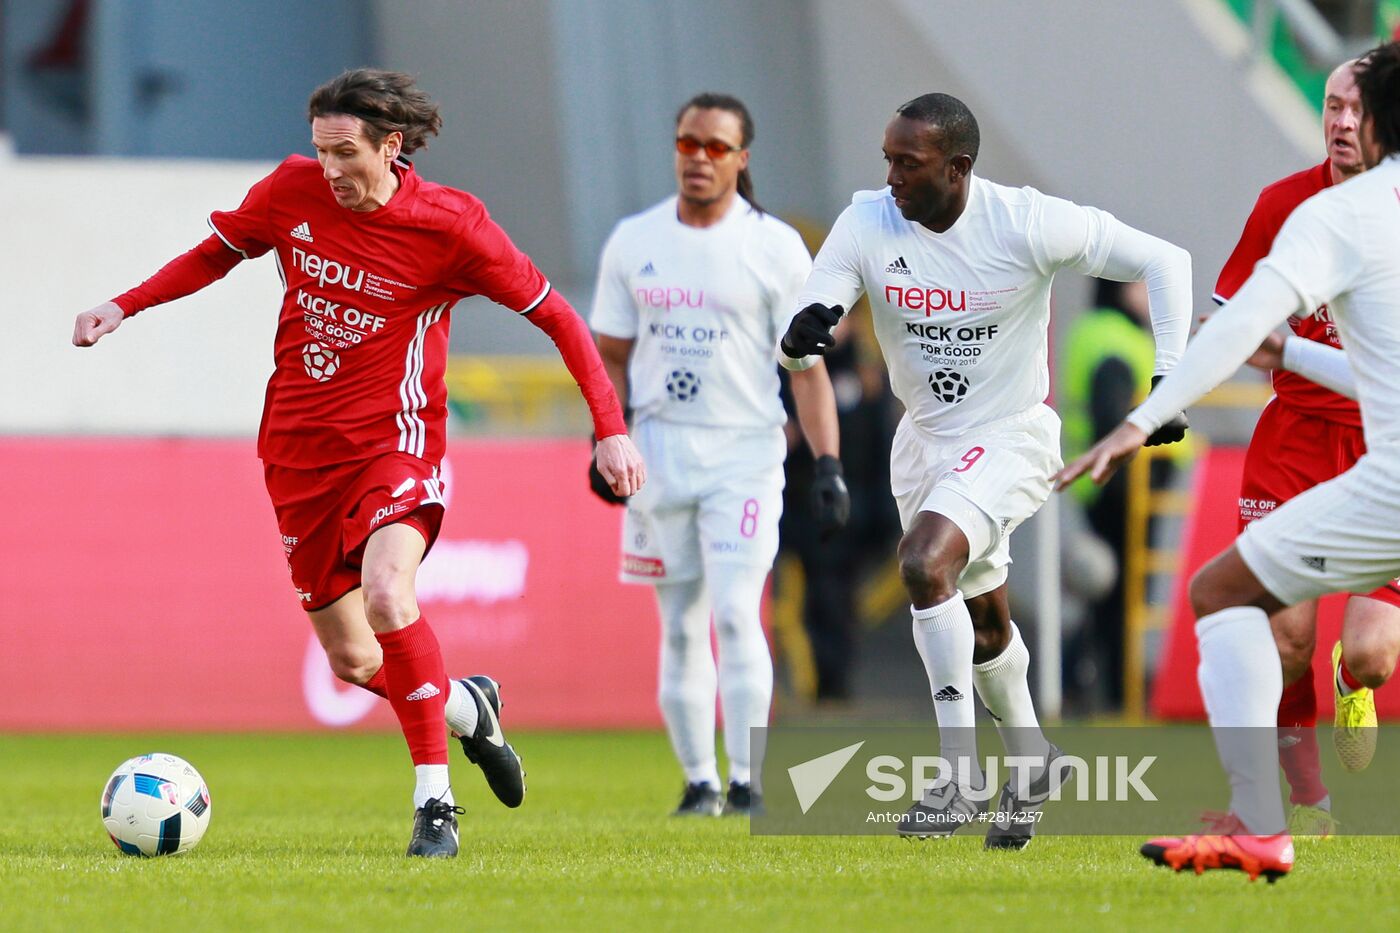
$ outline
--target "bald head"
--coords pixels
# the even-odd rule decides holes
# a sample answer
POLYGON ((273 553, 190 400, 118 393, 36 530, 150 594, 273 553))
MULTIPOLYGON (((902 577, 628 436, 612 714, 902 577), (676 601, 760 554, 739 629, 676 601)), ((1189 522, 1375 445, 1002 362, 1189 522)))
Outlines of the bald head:
POLYGON ((1354 67, 1358 62, 1353 59, 1338 66, 1329 76, 1325 84, 1324 97, 1323 128, 1328 157, 1331 161, 1334 182, 1339 182, 1364 170, 1358 134, 1362 115, 1361 96, 1355 80, 1354 67))

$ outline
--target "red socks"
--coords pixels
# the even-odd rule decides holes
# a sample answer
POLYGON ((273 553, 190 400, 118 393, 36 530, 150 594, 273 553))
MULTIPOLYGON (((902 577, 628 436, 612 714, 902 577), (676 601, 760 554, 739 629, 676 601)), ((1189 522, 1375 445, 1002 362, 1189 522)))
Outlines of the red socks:
POLYGON ((1343 658, 1339 666, 1340 676, 1342 681, 1346 687, 1353 691, 1361 689, 1364 685, 1351 674, 1343 658))
POLYGON ((1290 803, 1312 806, 1327 796, 1328 792, 1321 778, 1319 753, 1316 732, 1317 708, 1313 672, 1310 666, 1298 680, 1284 688, 1278 712, 1279 760, 1290 788, 1290 803))
POLYGON ((375 673, 367 683, 360 685, 363 689, 375 694, 382 698, 388 699, 387 686, 387 682, 385 672, 385 668, 383 664, 375 673))
POLYGON ((383 650, 384 662, 380 672, 365 685, 368 690, 382 676, 388 699, 398 719, 415 765, 444 765, 448 762, 446 729, 444 725, 444 708, 448 693, 448 685, 439 643, 425 619, 421 618, 401 630, 375 634, 383 650))

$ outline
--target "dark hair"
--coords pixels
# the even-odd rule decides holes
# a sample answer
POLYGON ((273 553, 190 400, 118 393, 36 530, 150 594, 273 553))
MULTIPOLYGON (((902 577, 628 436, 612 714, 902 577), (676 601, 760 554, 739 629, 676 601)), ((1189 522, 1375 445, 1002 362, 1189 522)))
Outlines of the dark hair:
POLYGON ((1400 151, 1400 42, 1393 41, 1379 46, 1366 53, 1354 67, 1353 72, 1360 94, 1364 111, 1372 120, 1374 138, 1386 156, 1400 151))
POLYGON ((959 99, 943 93, 928 93, 909 101, 897 108, 897 114, 907 119, 920 121, 938 127, 942 135, 941 147, 948 156, 967 154, 975 164, 980 144, 980 133, 976 119, 968 107, 959 99))
POLYGON ((377 69, 363 68, 347 71, 319 87, 312 93, 308 105, 308 120, 332 114, 341 114, 356 117, 364 123, 367 136, 377 147, 391 133, 397 131, 403 133, 402 154, 409 154, 426 147, 429 136, 439 133, 442 122, 437 105, 422 91, 415 86, 413 78, 407 74, 377 69))
MULTIPOLYGON (((753 141, 755 134, 754 122, 746 106, 736 97, 722 93, 704 92, 694 96, 679 108, 674 122, 678 125, 689 109, 715 109, 730 112, 739 118, 741 125, 741 148, 747 149, 753 141)), ((766 212, 756 200, 752 178, 747 167, 740 171, 737 181, 737 191, 759 215, 766 212)))

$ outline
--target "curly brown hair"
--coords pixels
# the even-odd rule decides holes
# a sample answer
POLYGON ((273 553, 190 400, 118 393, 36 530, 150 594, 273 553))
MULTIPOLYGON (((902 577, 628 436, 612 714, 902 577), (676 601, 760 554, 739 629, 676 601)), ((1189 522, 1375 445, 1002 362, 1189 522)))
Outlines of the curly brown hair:
POLYGON ((348 70, 312 92, 308 105, 308 121, 332 114, 341 114, 356 117, 363 122, 367 136, 378 147, 391 132, 403 133, 402 154, 410 154, 427 146, 428 137, 439 132, 442 122, 438 107, 425 92, 417 88, 412 77, 404 73, 370 68, 348 70))

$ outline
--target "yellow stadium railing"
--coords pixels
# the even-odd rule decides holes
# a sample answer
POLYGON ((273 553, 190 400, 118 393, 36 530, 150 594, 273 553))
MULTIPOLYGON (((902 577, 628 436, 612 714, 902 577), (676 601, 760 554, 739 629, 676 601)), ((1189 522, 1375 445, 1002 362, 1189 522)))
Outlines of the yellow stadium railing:
MULTIPOLYGON (((1122 571, 1124 578, 1124 718, 1129 722, 1143 721, 1146 714, 1146 647, 1149 634, 1167 628, 1170 602, 1153 604, 1149 598, 1149 582, 1156 576, 1173 576, 1179 568, 1179 550, 1155 547, 1149 537, 1153 518, 1183 517, 1192 507, 1190 494, 1177 490, 1152 490, 1151 468, 1154 461, 1173 457, 1170 447, 1144 449, 1129 463, 1124 565, 1122 571)), ((1262 408, 1273 394, 1268 383, 1230 382, 1220 386, 1192 407, 1221 409, 1262 408)), ((1206 441, 1197 436, 1197 458, 1204 456, 1206 441)))
POLYGON ((591 428, 587 408, 571 375, 558 359, 550 356, 506 355, 478 356, 452 355, 447 362, 446 379, 450 406, 460 422, 473 431, 507 434, 566 434, 586 436, 591 428))

